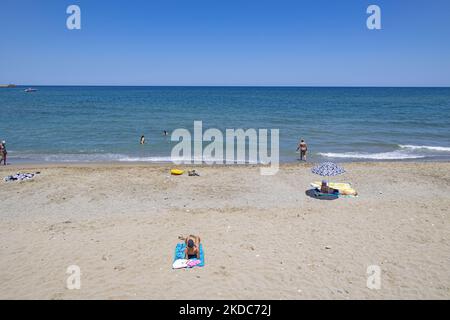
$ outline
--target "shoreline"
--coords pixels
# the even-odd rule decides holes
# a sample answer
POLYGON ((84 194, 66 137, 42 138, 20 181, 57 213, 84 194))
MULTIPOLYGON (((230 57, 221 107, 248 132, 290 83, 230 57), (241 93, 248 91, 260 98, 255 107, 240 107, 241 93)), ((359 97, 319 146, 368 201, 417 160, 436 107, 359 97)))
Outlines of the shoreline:
MULTIPOLYGON (((0 164, 0 169, 19 168, 44 168, 85 167, 174 167, 199 168, 212 167, 210 168, 233 167, 249 167, 253 168, 266 167, 269 165, 259 164, 244 164, 240 163, 232 164, 215 164, 211 165, 203 163, 204 164, 175 164, 171 162, 157 162, 135 161, 92 161, 88 162, 23 162, 8 164, 5 166, 0 164)), ((377 160, 369 161, 365 160, 357 161, 337 161, 335 162, 345 166, 357 164, 364 165, 387 164, 391 163, 396 164, 402 163, 409 164, 450 163, 450 159, 443 159, 439 160, 433 159, 428 160, 410 159, 397 159, 393 160, 377 160)), ((317 162, 296 160, 291 162, 279 162, 279 168, 285 167, 306 166, 311 167, 322 162, 317 162)))

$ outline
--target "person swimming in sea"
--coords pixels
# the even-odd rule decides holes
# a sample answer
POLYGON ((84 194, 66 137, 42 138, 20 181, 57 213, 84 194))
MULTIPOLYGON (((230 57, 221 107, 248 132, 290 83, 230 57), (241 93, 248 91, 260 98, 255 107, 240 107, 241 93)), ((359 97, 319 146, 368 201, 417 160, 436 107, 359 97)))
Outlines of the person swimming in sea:
POLYGON ((143 134, 140 139, 140 143, 141 145, 145 144, 145 138, 143 134))
POLYGON ((163 135, 166 136, 168 135, 168 132, 165 130, 163 130, 163 135))
POLYGON ((298 152, 300 149, 300 160, 302 160, 306 161, 306 154, 308 149, 307 145, 303 139, 302 138, 298 145, 297 150, 298 152))

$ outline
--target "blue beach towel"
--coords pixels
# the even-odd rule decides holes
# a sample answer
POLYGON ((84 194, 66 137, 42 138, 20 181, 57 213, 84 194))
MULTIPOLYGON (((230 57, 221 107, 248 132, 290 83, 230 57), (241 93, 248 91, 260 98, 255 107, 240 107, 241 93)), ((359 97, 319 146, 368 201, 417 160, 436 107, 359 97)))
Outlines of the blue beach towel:
MULTIPOLYGON (((186 245, 184 242, 182 243, 178 243, 175 248, 174 259, 173 263, 174 262, 179 259, 184 259, 185 257, 184 250, 185 252, 186 245)), ((205 263, 203 247, 202 248, 202 244, 199 245, 200 256, 200 260, 201 262, 196 266, 203 267, 205 263)))
POLYGON ((314 196, 317 197, 335 197, 337 198, 341 196, 339 192, 339 191, 332 193, 322 193, 319 189, 315 188, 314 191, 314 196))

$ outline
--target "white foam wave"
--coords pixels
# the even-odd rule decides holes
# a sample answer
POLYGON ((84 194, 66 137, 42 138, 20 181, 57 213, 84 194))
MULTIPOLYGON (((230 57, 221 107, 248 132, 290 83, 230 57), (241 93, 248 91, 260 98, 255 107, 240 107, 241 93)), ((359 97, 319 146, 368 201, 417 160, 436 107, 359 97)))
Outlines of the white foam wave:
MULTIPOLYGON (((206 158, 201 159, 195 158, 191 160, 187 160, 183 158, 173 158, 169 156, 134 156, 122 154, 106 153, 100 153, 96 154, 52 154, 48 155, 36 154, 15 154, 12 158, 26 160, 32 160, 48 162, 63 163, 75 163, 79 162, 83 163, 96 162, 144 162, 167 163, 177 162, 186 164, 192 161, 212 163, 214 159, 206 158)), ((254 161, 237 161, 236 159, 235 164, 258 164, 254 161)), ((217 164, 225 163, 225 161, 218 161, 217 164)), ((230 165, 234 163, 226 163, 230 165)))
POLYGON ((424 150, 428 150, 444 152, 450 152, 450 147, 433 146, 417 145, 399 145, 399 147, 403 149, 420 150, 420 149, 424 150))
POLYGON ((394 160, 413 159, 417 159, 426 157, 423 155, 411 154, 403 153, 399 151, 392 151, 394 152, 375 153, 369 154, 371 153, 358 153, 354 152, 338 153, 317 153, 320 155, 325 157, 334 158, 339 158, 360 159, 383 160, 394 160))
MULTIPOLYGON (((204 159, 194 158, 190 160, 187 160, 183 158, 161 157, 127 157, 129 156, 118 159, 117 161, 124 162, 183 162, 185 163, 193 161, 211 163, 216 159, 202 158, 204 159)), ((256 164, 259 162, 251 161, 247 161, 236 160, 232 163, 239 164, 256 164)), ((220 164, 224 164, 226 160, 221 160, 223 161, 218 161, 215 163, 220 164)))

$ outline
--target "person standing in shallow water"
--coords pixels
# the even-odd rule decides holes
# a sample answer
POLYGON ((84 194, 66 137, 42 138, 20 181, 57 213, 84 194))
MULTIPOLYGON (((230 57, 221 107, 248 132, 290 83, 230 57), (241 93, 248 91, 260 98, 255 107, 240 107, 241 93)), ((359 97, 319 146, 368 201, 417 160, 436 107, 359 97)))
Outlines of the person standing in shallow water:
POLYGON ((298 145, 297 150, 298 152, 300 149, 300 160, 306 161, 306 155, 308 147, 307 146, 306 142, 302 139, 301 139, 298 145))
POLYGON ((2 141, 0 145, 0 157, 1 155, 0 161, 0 165, 2 160, 5 166, 6 164, 7 158, 6 141, 2 141))
POLYGON ((141 145, 145 144, 145 138, 143 134, 140 139, 140 143, 141 145))

